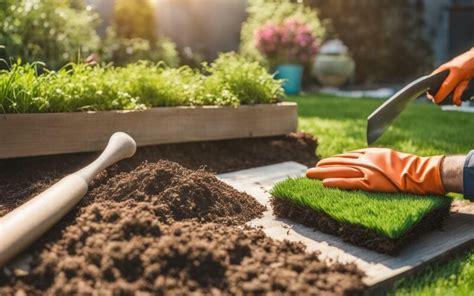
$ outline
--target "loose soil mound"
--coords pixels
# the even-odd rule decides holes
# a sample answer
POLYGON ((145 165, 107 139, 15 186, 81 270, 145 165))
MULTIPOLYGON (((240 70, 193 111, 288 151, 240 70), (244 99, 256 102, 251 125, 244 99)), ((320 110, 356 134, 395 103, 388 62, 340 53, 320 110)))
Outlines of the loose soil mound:
POLYGON ((155 163, 144 163, 130 172, 122 172, 110 178, 102 178, 102 183, 92 190, 85 202, 99 202, 105 210, 104 215, 120 216, 122 214, 135 218, 143 213, 148 212, 162 222, 169 223, 190 219, 195 219, 201 223, 216 222, 229 225, 239 225, 258 217, 262 214, 265 208, 252 197, 233 188, 219 180, 212 174, 201 169, 195 171, 187 169, 176 163, 168 161, 161 160, 155 163), (128 212, 123 214, 125 208, 128 212))
POLYGON ((448 202, 444 207, 437 208, 425 216, 410 229, 405 232, 402 236, 396 239, 392 239, 382 235, 375 231, 358 225, 345 223, 336 220, 324 213, 309 208, 283 198, 271 197, 271 204, 274 214, 278 217, 287 218, 307 226, 312 227, 323 232, 339 236, 345 241, 360 246, 368 248, 381 253, 385 253, 391 255, 397 255, 403 247, 412 239, 428 231, 441 228, 446 218, 449 216, 450 205, 448 202))
MULTIPOLYGON (((199 167, 205 164, 210 171, 223 172, 291 160, 313 165, 316 160, 314 138, 302 134, 280 137, 158 146, 139 149, 136 156, 109 169, 94 180, 87 195, 72 212, 18 258, 0 271, 0 295, 81 295, 96 294, 102 295, 225 294, 261 294, 326 295, 359 294, 363 290, 362 273, 353 265, 327 264, 318 260, 316 253, 306 253, 302 244, 274 241, 259 230, 237 225, 259 216, 264 209, 252 197, 236 191, 199 167), (177 160, 192 169, 186 169, 175 163, 159 159, 177 160)), ((94 154, 74 155, 0 161, 0 178, 0 217, 60 178, 95 158, 94 154)))
MULTIPOLYGON (((139 148, 135 156, 123 161, 107 170, 102 176, 109 178, 119 173, 131 171, 146 161, 155 162, 161 159, 171 160, 191 169, 198 169, 204 166, 209 172, 221 173, 287 161, 296 161, 312 167, 318 160, 315 153, 317 143, 312 135, 301 133, 294 133, 284 136, 217 141, 198 142, 152 146, 139 148)), ((79 169, 97 157, 97 153, 85 153, 79 154, 0 160, 0 216, 4 215, 11 210, 47 188, 65 175, 79 169)), ((93 184, 90 188, 94 188, 93 184)))
POLYGON ((169 225, 159 223, 152 213, 137 211, 138 216, 124 216, 109 221, 102 207, 89 207, 80 218, 77 224, 65 229, 63 238, 43 249, 34 261, 38 261, 28 274, 12 275, 0 286, 0 294, 5 295, 23 292, 30 294, 84 295, 91 294, 139 295, 187 294, 208 294, 260 295, 264 294, 325 295, 360 294, 364 287, 361 280, 362 275, 354 265, 344 265, 336 264, 329 266, 318 260, 316 253, 306 253, 302 244, 274 241, 258 229, 223 226, 218 224, 201 224, 194 222, 179 222, 169 225))

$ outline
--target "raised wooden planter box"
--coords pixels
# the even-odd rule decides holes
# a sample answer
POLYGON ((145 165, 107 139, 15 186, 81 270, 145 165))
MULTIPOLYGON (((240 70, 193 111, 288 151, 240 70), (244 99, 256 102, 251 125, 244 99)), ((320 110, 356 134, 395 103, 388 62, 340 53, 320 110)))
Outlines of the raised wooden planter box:
POLYGON ((281 135, 297 130, 297 107, 296 103, 283 102, 276 104, 246 105, 237 107, 221 107, 215 106, 193 107, 170 107, 154 108, 143 111, 115 111, 95 112, 8 114, 0 115, 0 159, 19 157, 94 151, 103 149, 111 134, 117 131, 126 132, 134 138, 139 146, 173 143, 281 135))

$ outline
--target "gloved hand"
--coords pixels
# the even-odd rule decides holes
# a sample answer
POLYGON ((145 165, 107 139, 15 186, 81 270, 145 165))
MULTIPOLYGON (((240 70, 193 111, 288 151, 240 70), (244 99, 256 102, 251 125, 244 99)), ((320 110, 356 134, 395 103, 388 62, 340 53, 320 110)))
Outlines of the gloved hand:
POLYGON ((445 70, 449 70, 449 74, 437 92, 434 96, 429 95, 427 96, 437 104, 441 103, 450 93, 454 91, 453 102, 456 105, 461 105, 461 96, 466 89, 470 81, 474 76, 474 47, 472 49, 437 68, 432 74, 436 74, 445 70))
POLYGON ((386 148, 367 148, 334 156, 320 161, 315 168, 308 169, 305 175, 309 178, 313 178, 323 180, 323 185, 329 187, 335 187, 348 190, 361 190, 377 192, 406 192, 425 195, 428 194, 445 194, 441 176, 441 164, 444 156, 424 157, 420 157, 415 155, 402 153, 386 148))

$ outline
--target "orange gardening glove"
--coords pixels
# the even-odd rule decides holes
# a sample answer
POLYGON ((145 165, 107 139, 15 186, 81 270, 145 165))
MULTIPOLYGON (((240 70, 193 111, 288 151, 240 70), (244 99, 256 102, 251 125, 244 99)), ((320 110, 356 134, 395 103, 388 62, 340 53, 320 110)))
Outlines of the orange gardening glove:
POLYGON ((449 69, 449 76, 446 78, 437 92, 434 96, 429 95, 427 96, 437 104, 441 103, 448 95, 454 91, 453 102, 456 105, 461 105, 461 96, 466 89, 470 81, 474 76, 474 48, 465 53, 442 65, 431 74, 435 74, 449 69))
POLYGON ((379 192, 406 192, 425 195, 428 194, 440 194, 442 195, 446 193, 442 183, 440 167, 444 156, 424 157, 402 153, 386 148, 368 148, 334 156, 321 160, 316 167, 307 170, 306 175, 309 178, 319 179, 323 181, 324 186, 350 190, 361 190, 379 192))

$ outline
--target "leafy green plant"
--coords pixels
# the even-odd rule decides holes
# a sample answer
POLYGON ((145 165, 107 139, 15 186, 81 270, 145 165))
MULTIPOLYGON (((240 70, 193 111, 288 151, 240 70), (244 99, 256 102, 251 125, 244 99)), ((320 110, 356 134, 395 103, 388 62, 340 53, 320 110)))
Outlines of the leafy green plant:
POLYGON ((397 239, 410 230, 413 226, 434 209, 443 207, 450 204, 449 198, 438 196, 418 196, 410 194, 399 194, 373 193, 361 191, 346 191, 324 187, 320 181, 306 178, 297 178, 295 179, 288 179, 275 185, 272 190, 272 195, 278 198, 286 199, 328 215, 333 219, 344 223, 358 225, 374 231, 383 236, 393 239, 397 239))
POLYGON ((161 63, 141 62, 130 64, 125 67, 99 66, 94 67, 82 64, 71 63, 57 71, 42 69, 41 75, 38 70, 43 64, 28 64, 22 65, 20 61, 10 67, 12 69, 0 71, 0 111, 7 113, 68 112, 94 110, 101 111, 106 110, 141 109, 149 107, 188 105, 219 105, 234 106, 242 104, 273 103, 283 96, 281 81, 275 80, 265 69, 254 62, 250 62, 234 54, 226 54, 217 59, 214 63, 205 66, 205 73, 185 66, 178 68, 171 68, 161 63))
POLYGON ((205 100, 197 104, 207 104, 210 102, 219 102, 219 104, 230 105, 264 103, 275 103, 280 98, 285 96, 280 81, 275 80, 268 72, 268 71, 256 62, 250 62, 244 58, 233 53, 226 54, 221 54, 219 58, 210 65, 205 65, 205 70, 209 76, 204 80, 203 93, 201 97, 205 100))
POLYGON ((248 16, 247 21, 243 24, 241 32, 241 53, 248 57, 250 57, 261 62, 267 62, 265 58, 257 49, 255 45, 254 36, 255 33, 261 26, 270 21, 273 23, 278 24, 282 23, 285 19, 290 18, 296 19, 302 23, 306 24, 311 30, 314 35, 320 40, 324 38, 325 32, 325 28, 318 16, 318 11, 299 3, 294 3, 289 0, 253 0, 249 2, 247 10, 248 16))
POLYGON ((98 19, 97 15, 90 7, 78 5, 77 1, 67 0, 54 0, 32 1, 23 0, 9 1, 2 3, 2 12, 0 12, 0 44, 5 47, 1 56, 6 60, 21 58, 24 62, 43 61, 49 68, 56 69, 71 61, 77 60, 79 56, 86 56, 98 48, 99 38, 95 31, 94 27, 98 19))

